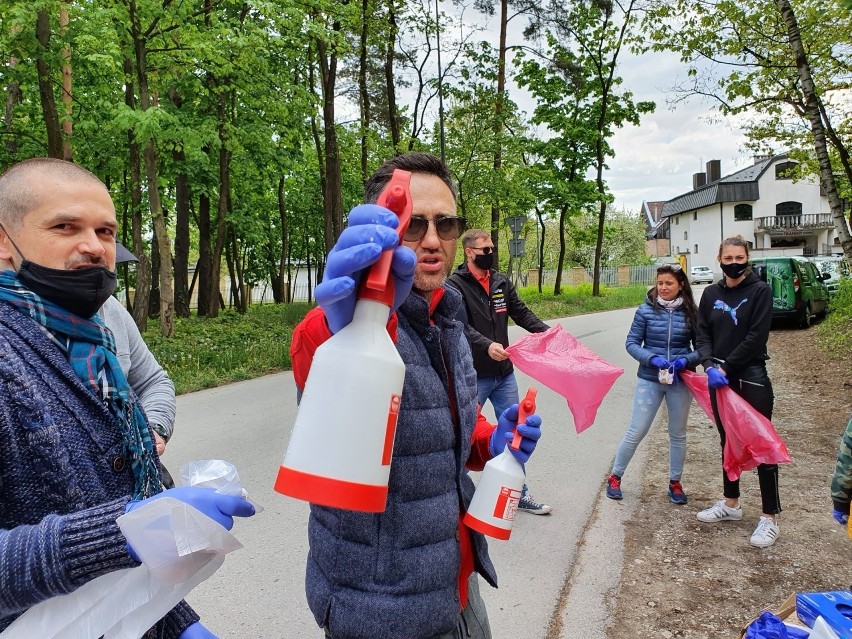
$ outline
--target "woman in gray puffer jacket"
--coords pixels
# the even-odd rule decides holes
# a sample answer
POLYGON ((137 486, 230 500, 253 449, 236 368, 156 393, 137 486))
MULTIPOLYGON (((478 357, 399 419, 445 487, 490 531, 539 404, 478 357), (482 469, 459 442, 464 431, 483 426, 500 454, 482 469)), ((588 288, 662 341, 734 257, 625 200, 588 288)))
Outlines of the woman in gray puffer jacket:
POLYGON ((638 446, 650 429, 661 403, 665 399, 668 412, 668 427, 670 447, 670 465, 668 495, 674 504, 686 504, 688 499, 681 484, 681 479, 686 449, 686 425, 692 397, 686 385, 679 382, 677 373, 685 368, 694 369, 699 362, 699 353, 694 350, 695 330, 697 323, 697 309, 686 274, 677 264, 658 267, 656 286, 650 290, 645 301, 637 310, 626 341, 626 348, 629 354, 639 362, 637 385, 635 389, 631 422, 617 450, 611 474, 607 481, 606 495, 611 499, 622 500, 621 479, 638 446))

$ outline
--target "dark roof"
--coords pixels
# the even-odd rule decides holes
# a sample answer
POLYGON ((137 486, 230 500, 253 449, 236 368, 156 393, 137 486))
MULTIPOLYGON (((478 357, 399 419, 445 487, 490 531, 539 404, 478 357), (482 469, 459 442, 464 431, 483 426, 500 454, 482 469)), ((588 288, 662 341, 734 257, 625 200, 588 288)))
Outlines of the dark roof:
POLYGON ((666 217, 687 211, 697 210, 717 203, 724 202, 754 201, 759 199, 758 181, 762 174, 777 160, 786 158, 787 154, 781 154, 755 162, 754 164, 722 178, 715 182, 703 186, 676 197, 666 202, 663 208, 663 216, 666 217))

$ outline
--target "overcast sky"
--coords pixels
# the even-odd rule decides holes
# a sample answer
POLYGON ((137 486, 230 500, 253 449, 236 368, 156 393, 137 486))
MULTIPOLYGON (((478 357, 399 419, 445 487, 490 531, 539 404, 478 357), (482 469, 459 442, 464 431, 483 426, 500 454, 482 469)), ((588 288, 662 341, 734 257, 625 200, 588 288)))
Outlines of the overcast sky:
MULTIPOLYGON (((616 157, 609 161, 610 170, 604 176, 615 197, 615 207, 639 212, 643 201, 669 200, 692 189, 692 174, 704 171, 706 162, 713 159, 721 160, 721 175, 725 176, 751 164, 754 158, 743 150, 744 135, 729 124, 708 124, 708 116, 714 115, 711 104, 693 100, 670 108, 667 98, 672 85, 686 77, 685 68, 674 54, 654 53, 637 57, 625 51, 620 58, 618 73, 624 81, 621 89, 633 91, 635 101, 646 100, 654 101, 657 106, 655 113, 643 116, 639 127, 631 126, 618 130, 612 142, 616 157)), ((536 104, 513 84, 510 89, 513 98, 530 116, 536 104)), ((521 19, 510 23, 509 44, 516 44, 523 40, 521 19)), ((490 21, 489 30, 478 39, 487 39, 497 46, 497 17, 490 21)), ((450 3, 442 1, 442 11, 449 11, 450 3)))
POLYGON ((727 175, 751 164, 754 158, 743 150, 744 137, 739 130, 725 123, 708 123, 708 116, 712 115, 711 105, 694 99, 673 108, 667 103, 668 93, 675 79, 685 77, 684 69, 677 57, 670 54, 650 54, 640 57, 626 56, 619 70, 625 86, 633 91, 637 100, 652 100, 658 105, 655 113, 642 117, 640 127, 631 126, 618 131, 613 141, 616 157, 611 160, 607 180, 616 198, 616 204, 638 211, 642 201, 667 200, 692 189, 692 174, 704 171, 706 162, 713 159, 721 160, 721 175, 727 175))

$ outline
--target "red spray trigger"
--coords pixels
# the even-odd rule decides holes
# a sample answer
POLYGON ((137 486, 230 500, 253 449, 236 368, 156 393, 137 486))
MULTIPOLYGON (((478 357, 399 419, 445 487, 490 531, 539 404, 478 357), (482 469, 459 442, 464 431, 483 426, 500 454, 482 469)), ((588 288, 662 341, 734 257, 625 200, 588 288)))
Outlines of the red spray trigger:
MULTIPOLYGON (((412 202, 409 185, 412 173, 399 169, 395 169, 386 187, 380 195, 377 203, 397 214, 399 219, 398 236, 401 242, 408 227, 412 212, 412 202)), ((375 300, 386 304, 390 307, 393 303, 394 291, 390 271, 393 255, 392 249, 383 252, 380 259, 370 268, 358 298, 375 300)))
POLYGON ((510 445, 513 450, 519 450, 520 444, 523 436, 517 431, 517 425, 525 423, 528 416, 534 414, 536 407, 536 402, 537 388, 530 387, 525 396, 518 406, 518 416, 516 428, 514 432, 514 437, 510 445))

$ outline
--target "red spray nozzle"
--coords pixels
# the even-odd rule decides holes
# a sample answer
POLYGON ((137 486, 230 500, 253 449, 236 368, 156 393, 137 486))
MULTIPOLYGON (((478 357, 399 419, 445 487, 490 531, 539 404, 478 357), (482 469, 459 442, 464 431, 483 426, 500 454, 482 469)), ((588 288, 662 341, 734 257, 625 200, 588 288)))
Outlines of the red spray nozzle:
MULTIPOLYGON (((536 407, 536 402, 537 388, 530 387, 525 396, 518 406, 518 414, 517 425, 524 423, 529 415, 534 414, 536 407)), ((513 450, 518 450, 523 436, 515 429, 514 437, 510 445, 513 450)))
MULTIPOLYGON (((401 242, 408 227, 412 211, 412 202, 409 185, 412 173, 399 169, 395 169, 386 187, 380 195, 377 203, 397 214, 399 219, 398 234, 401 242)), ((393 255, 391 249, 384 252, 376 263, 370 268, 358 298, 375 300, 385 303, 390 307, 393 302, 394 291, 390 275, 390 269, 393 255)))

